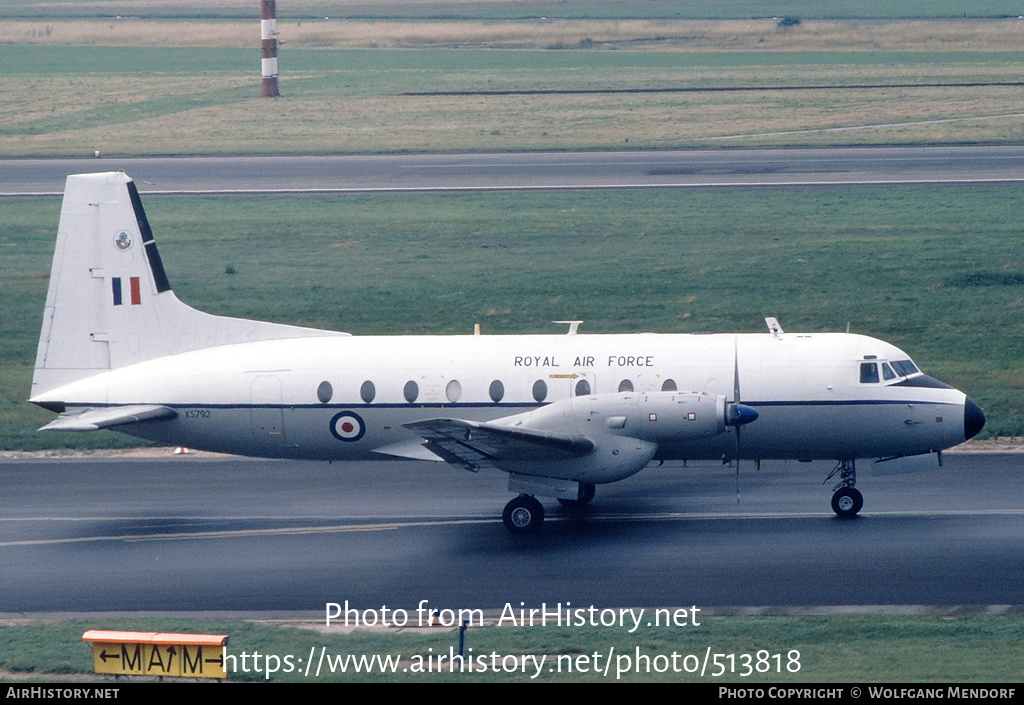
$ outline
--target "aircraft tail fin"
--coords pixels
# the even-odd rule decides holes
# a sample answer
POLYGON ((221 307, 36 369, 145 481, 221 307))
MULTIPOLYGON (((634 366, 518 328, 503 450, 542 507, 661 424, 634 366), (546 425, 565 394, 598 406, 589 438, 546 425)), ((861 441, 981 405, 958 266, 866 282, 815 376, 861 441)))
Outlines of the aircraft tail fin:
POLYGON ((121 171, 95 174, 70 175, 67 179, 33 379, 32 399, 69 383, 108 370, 180 352, 236 342, 343 334, 286 325, 216 316, 197 311, 178 300, 170 286, 134 181, 121 171))

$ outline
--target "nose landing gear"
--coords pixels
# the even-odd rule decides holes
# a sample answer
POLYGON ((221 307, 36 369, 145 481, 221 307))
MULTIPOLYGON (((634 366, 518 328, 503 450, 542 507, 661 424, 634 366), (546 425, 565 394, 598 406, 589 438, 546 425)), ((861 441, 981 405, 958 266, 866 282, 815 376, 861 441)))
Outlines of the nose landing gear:
POLYGON ((854 486, 856 482, 855 460, 841 460, 825 481, 826 483, 839 472, 841 481, 832 489, 834 493, 831 502, 832 509, 839 517, 848 518, 855 517, 863 506, 863 496, 854 486))
POLYGON ((833 511, 840 517, 849 518, 854 517, 859 512, 863 505, 863 498, 861 493, 853 487, 844 487, 835 492, 833 495, 831 503, 833 511))

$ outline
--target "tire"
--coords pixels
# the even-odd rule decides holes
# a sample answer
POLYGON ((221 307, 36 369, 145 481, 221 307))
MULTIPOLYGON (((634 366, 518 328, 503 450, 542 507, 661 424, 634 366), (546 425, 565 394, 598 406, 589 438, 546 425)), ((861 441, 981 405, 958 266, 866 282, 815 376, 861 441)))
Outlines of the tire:
POLYGON ((526 534, 536 532, 544 521, 544 509, 540 502, 531 496, 521 495, 508 502, 503 511, 503 522, 509 532, 515 534, 526 534))
POLYGON ((848 487, 844 487, 834 493, 832 499, 831 503, 833 511, 840 517, 849 518, 856 516, 863 506, 863 498, 861 493, 854 488, 848 487))

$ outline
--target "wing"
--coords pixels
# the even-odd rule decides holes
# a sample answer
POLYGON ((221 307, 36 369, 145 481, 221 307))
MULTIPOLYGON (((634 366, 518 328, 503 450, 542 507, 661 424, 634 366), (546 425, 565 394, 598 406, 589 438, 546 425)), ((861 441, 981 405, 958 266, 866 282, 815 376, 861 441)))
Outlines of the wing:
POLYGON ((445 461, 470 467, 475 470, 481 468, 494 468, 494 460, 515 460, 519 461, 542 460, 548 461, 581 457, 593 451, 595 443, 584 437, 523 428, 476 422, 459 419, 439 418, 404 424, 405 427, 421 435, 427 442, 424 447, 445 461))
POLYGON ((177 412, 169 407, 158 405, 126 405, 109 407, 92 408, 61 414, 58 418, 38 430, 42 431, 49 430, 72 431, 92 431, 119 425, 159 419, 169 419, 177 416, 177 412))

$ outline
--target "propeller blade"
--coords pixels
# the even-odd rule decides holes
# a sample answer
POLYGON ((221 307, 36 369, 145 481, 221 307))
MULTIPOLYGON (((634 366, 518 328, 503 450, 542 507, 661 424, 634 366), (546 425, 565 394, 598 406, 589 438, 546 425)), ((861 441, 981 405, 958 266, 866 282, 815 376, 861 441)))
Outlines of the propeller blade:
POLYGON ((732 402, 728 405, 726 415, 726 425, 734 427, 735 439, 735 452, 737 499, 738 504, 740 500, 739 487, 739 463, 741 451, 741 436, 740 427, 756 420, 760 414, 754 408, 742 404, 741 399, 738 360, 738 339, 734 339, 734 393, 732 402))
POLYGON ((739 342, 736 338, 732 338, 732 400, 733 404, 739 404, 739 342))
POLYGON ((740 504, 739 472, 740 458, 740 430, 742 414, 737 409, 741 408, 740 401, 740 390, 738 360, 738 339, 734 337, 734 390, 733 403, 729 410, 729 419, 735 427, 735 454, 736 476, 736 485, 737 503, 740 504))

